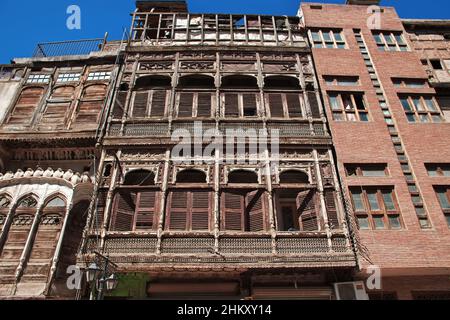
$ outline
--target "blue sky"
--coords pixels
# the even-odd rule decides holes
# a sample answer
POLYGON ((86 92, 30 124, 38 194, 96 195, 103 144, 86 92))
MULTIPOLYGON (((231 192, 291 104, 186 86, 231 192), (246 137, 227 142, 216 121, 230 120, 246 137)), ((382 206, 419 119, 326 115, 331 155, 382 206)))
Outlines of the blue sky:
MULTIPOLYGON (((31 56, 37 43, 43 42, 103 37, 105 32, 109 32, 111 39, 120 39, 124 27, 129 28, 131 20, 129 15, 134 9, 135 0, 23 0, 19 2, 15 0, 0 0, 0 12, 2 13, 0 21, 0 40, 2 44, 0 48, 0 63, 9 63, 10 58, 31 56), (66 14, 67 7, 74 4, 81 8, 81 30, 68 30, 66 26, 67 14, 66 14)), ((188 0, 190 12, 231 13, 245 13, 287 15, 296 15, 300 0, 188 0)), ((450 19, 450 0, 382 0, 382 5, 395 6, 402 18, 450 19)), ((346 0, 317 0, 312 2, 335 3, 344 3, 346 0)))

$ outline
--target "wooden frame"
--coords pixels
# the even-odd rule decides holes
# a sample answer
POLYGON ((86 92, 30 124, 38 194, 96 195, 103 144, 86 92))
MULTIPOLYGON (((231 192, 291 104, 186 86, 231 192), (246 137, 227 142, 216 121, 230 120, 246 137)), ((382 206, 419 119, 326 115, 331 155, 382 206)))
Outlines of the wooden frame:
POLYGON ((399 97, 402 106, 406 114, 408 122, 413 123, 418 122, 425 123, 429 123, 433 122, 438 123, 444 122, 444 118, 435 97, 430 95, 429 96, 419 95, 400 95, 399 97))
POLYGON ((359 225, 361 229, 384 230, 399 230, 403 228, 403 223, 401 217, 400 211, 395 193, 393 187, 349 187, 354 210, 359 225), (391 208, 387 206, 384 195, 390 195, 392 204, 391 208), (363 227, 361 224, 362 219, 367 220, 367 227, 363 227), (392 225, 393 220, 396 219, 398 224, 398 228, 392 225), (383 227, 377 225, 376 219, 382 223, 383 227), (355 200, 357 194, 359 194, 358 205, 355 200), (377 207, 373 208, 376 202, 377 207))
POLYGON ((316 30, 311 30, 309 31, 311 42, 314 48, 331 48, 346 49, 348 48, 346 42, 345 37, 342 30, 338 29, 320 29, 316 30))
POLYGON ((349 121, 353 122, 358 121, 365 122, 369 122, 370 120, 369 112, 367 108, 367 103, 363 93, 351 92, 328 92, 328 101, 335 121, 349 121), (357 101, 356 96, 360 97, 357 101))
POLYGON ((409 47, 405 39, 405 38, 401 32, 392 32, 388 31, 384 32, 374 31, 373 36, 379 50, 382 51, 410 51, 409 47))

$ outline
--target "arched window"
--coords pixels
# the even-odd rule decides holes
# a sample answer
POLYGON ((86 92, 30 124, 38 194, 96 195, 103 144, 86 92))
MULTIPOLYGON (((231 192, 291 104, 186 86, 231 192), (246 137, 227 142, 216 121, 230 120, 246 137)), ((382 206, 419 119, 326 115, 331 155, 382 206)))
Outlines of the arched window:
POLYGON ((37 201, 35 197, 30 195, 23 198, 19 201, 18 206, 19 209, 34 208, 37 206, 37 201))
POLYGON ((253 76, 243 75, 232 75, 228 76, 224 76, 222 79, 222 83, 221 87, 223 88, 234 89, 238 88, 253 89, 258 89, 258 85, 257 78, 253 76))
POLYGON ((154 185, 155 183, 155 175, 152 171, 140 169, 141 170, 135 170, 130 172, 126 174, 124 182, 124 185, 133 186, 143 186, 154 185))
POLYGON ((23 89, 17 102, 8 119, 7 124, 13 124, 28 125, 30 124, 34 114, 41 101, 45 91, 45 89, 41 87, 29 87, 24 89, 23 89))
POLYGON ((259 182, 257 173, 251 171, 243 170, 237 170, 229 173, 228 178, 228 183, 233 184, 258 184, 259 182))
POLYGON ((280 184, 308 184, 309 182, 309 176, 305 173, 301 171, 295 170, 286 170, 288 171, 283 171, 280 175, 280 184))
POLYGON ((258 106, 260 105, 259 90, 256 78, 252 76, 236 75, 231 76, 226 76, 222 78, 222 88, 224 91, 221 98, 224 104, 223 116, 228 117, 234 118, 239 117, 254 117, 258 116, 258 106), (248 91, 244 93, 236 92, 235 89, 247 89, 248 91))
POLYGON ((0 210, 2 209, 6 209, 10 207, 11 203, 11 198, 7 195, 0 195, 0 210))
POLYGON ((264 79, 265 90, 266 89, 285 89, 300 90, 301 88, 300 84, 299 79, 295 77, 283 76, 269 76, 264 79))
POLYGON ((176 182, 179 183, 207 183, 207 177, 205 172, 199 170, 189 169, 188 170, 184 170, 178 173, 176 178, 176 182))
POLYGON ((86 87, 83 92, 76 117, 75 121, 75 125, 79 127, 84 127, 88 124, 97 126, 100 114, 104 104, 107 93, 108 86, 105 84, 94 84, 86 87))
POLYGON ((65 201, 62 197, 58 196, 54 198, 47 203, 46 208, 51 208, 64 207, 66 206, 66 202, 65 201))
POLYGON ((182 91, 177 92, 176 107, 176 114, 177 118, 210 118, 214 113, 216 102, 214 77, 202 75, 190 75, 181 77, 179 81, 179 87, 182 91), (197 89, 202 90, 199 93, 197 89))
POLYGON ((188 76, 184 76, 180 77, 179 81, 178 86, 184 88, 203 88, 214 89, 215 87, 215 81, 214 77, 206 75, 186 75, 188 76))
POLYGON ((75 87, 71 86, 61 86, 54 89, 51 94, 50 98, 47 102, 43 115, 40 122, 40 127, 49 128, 53 128, 64 125, 66 118, 66 116, 69 111, 74 97, 75 87))
POLYGON ((171 78, 166 76, 158 76, 147 76, 139 78, 136 82, 133 94, 133 102, 131 115, 134 118, 163 117, 165 114, 167 105, 167 101, 169 101, 171 82, 171 78))

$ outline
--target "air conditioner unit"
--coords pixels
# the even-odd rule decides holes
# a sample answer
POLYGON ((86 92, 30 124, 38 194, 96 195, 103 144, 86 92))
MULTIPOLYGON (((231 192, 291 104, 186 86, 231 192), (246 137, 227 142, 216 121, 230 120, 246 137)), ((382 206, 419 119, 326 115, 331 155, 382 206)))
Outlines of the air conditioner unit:
POLYGON ((369 300, 368 296, 365 289, 364 282, 360 281, 356 282, 336 283, 334 285, 337 300, 369 300))

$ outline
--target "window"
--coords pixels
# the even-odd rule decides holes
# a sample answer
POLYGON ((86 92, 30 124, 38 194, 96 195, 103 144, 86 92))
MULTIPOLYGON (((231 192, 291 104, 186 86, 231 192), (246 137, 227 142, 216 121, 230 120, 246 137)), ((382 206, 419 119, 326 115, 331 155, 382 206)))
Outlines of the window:
POLYGON ((430 96, 400 96, 400 100, 403 107, 405 111, 408 122, 412 123, 417 122, 428 123, 432 122, 437 123, 443 122, 443 118, 440 111, 439 107, 434 97, 430 96))
POLYGON ((365 188, 357 187, 352 187, 350 190, 353 202, 354 211, 360 228, 367 230, 371 229, 378 230, 384 230, 389 229, 394 230, 401 229, 402 225, 398 208, 394 193, 392 188, 381 188, 369 187, 365 188))
POLYGON ((400 88, 410 88, 414 89, 419 88, 428 88, 428 83, 426 80, 420 79, 407 79, 393 78, 392 80, 395 87, 400 88))
POLYGON ((177 92, 177 118, 188 118, 203 117, 210 118, 213 114, 215 102, 215 94, 211 92, 177 92))
POLYGON ((428 173, 430 177, 442 177, 442 176, 446 177, 450 177, 450 164, 427 164, 424 166, 426 166, 428 173))
POLYGON ((99 120, 100 113, 104 105, 105 99, 107 92, 108 87, 103 84, 95 84, 85 87, 83 92, 81 100, 78 107, 78 112, 75 121, 73 125, 76 127, 85 127, 87 123, 94 124, 99 120))
POLYGON ((351 176, 370 177, 385 177, 389 175, 386 164, 367 164, 359 165, 351 164, 345 165, 347 176, 353 177, 351 176))
POLYGON ((441 60, 430 60, 430 63, 433 69, 436 70, 442 70, 444 69, 442 64, 441 60))
POLYGON ((80 73, 65 73, 63 74, 59 74, 57 80, 57 82, 76 82, 80 80, 80 73))
POLYGON ((363 94, 355 93, 329 93, 329 101, 333 114, 333 119, 336 121, 357 121, 368 122, 369 118, 365 103, 363 94))
POLYGON ((337 85, 338 86, 358 86, 359 84, 359 79, 358 77, 344 76, 324 76, 327 85, 333 86, 337 85))
POLYGON ((48 74, 31 74, 28 79, 27 82, 28 83, 41 84, 45 83, 45 84, 49 83, 50 79, 50 75, 48 74))
POLYGON ((446 219, 447 224, 450 229, 450 187, 436 187, 435 190, 436 193, 443 212, 446 219))
POLYGON ((302 105, 303 107, 303 98, 301 94, 295 93, 269 93, 265 95, 266 103, 268 107, 270 113, 270 117, 275 118, 302 118, 303 116, 302 105))
POLYGON ((346 44, 344 38, 341 31, 337 30, 320 30, 316 31, 312 31, 311 36, 314 48, 335 48, 346 49, 346 44))
POLYGON ((88 79, 86 80, 90 81, 103 80, 110 80, 111 76, 111 72, 91 72, 90 74, 89 72, 88 79))
POLYGON ((400 33, 396 33, 386 32, 378 33, 378 32, 373 34, 376 43, 380 51, 408 51, 408 47, 406 42, 402 34, 400 33))
POLYGON ((206 231, 210 230, 212 215, 211 215, 213 203, 212 198, 212 192, 205 190, 176 190, 169 193, 167 208, 167 217, 165 223, 165 229, 172 231, 206 231))

